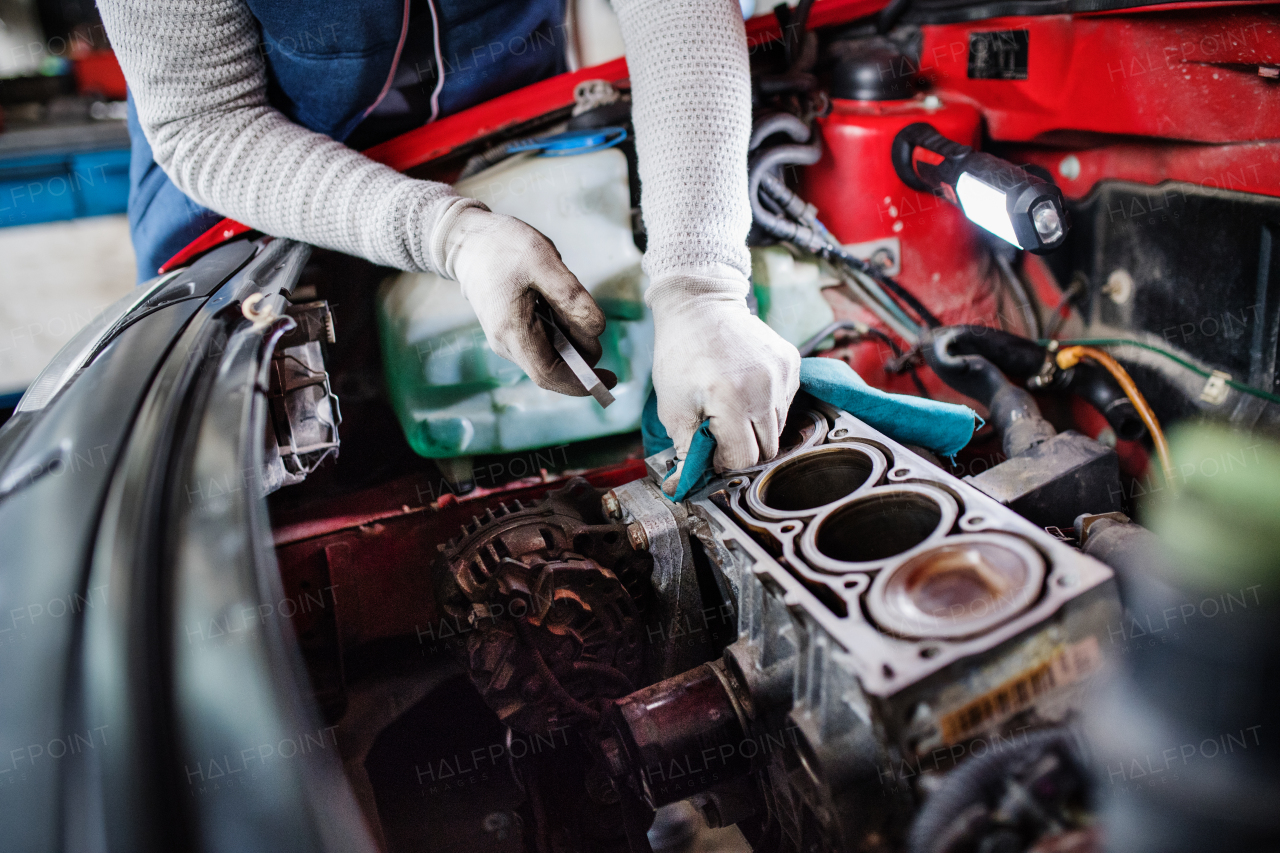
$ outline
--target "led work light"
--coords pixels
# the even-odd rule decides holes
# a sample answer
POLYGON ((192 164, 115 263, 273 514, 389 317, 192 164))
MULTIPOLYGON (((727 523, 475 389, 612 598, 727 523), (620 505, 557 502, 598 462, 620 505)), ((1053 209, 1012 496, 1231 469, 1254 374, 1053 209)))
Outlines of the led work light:
POLYGON ((894 140, 892 154, 894 168, 903 182, 914 189, 939 195, 960 207, 969 220, 1017 247, 1036 253, 1045 253, 1061 245, 1070 226, 1062 195, 1056 186, 1006 161, 948 139, 927 123, 914 123, 902 129, 894 140))

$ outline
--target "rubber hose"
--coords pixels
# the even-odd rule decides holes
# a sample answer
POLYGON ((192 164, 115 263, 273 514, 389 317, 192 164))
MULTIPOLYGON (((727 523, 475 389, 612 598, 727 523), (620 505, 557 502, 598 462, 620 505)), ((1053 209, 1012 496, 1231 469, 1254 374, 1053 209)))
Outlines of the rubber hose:
POLYGON ((946 384, 990 408, 997 393, 1006 387, 1012 387, 1010 382, 994 364, 982 355, 966 351, 956 342, 964 340, 965 327, 949 327, 931 331, 921 341, 922 353, 932 369, 946 384))
POLYGON ((998 329, 974 325, 950 326, 947 331, 955 333, 949 338, 949 352, 958 355, 978 355, 987 359, 1009 376, 1018 380, 1024 380, 1039 373, 1045 362, 1045 348, 1032 340, 998 329))
POLYGON ((769 137, 777 133, 786 133, 794 142, 804 143, 809 140, 811 132, 808 126, 792 113, 780 112, 762 118, 755 124, 749 144, 749 152, 754 151, 769 137))
POLYGON ((1056 429, 1042 417, 1034 398, 1024 389, 1007 383, 995 395, 989 407, 990 418, 1002 441, 1002 447, 1007 459, 1016 457, 1056 435, 1056 429))
POLYGON ((958 354, 953 348, 956 339, 962 337, 966 327, 952 327, 928 332, 921 340, 922 353, 930 366, 944 383, 987 406, 993 427, 1001 438, 1005 456, 1012 458, 1056 435, 1056 430, 1042 417, 1032 396, 1024 389, 1014 386, 994 364, 983 356, 974 354, 958 354))
POLYGON ((766 231, 780 239, 792 242, 813 253, 820 253, 827 244, 815 231, 768 211, 760 201, 760 186, 764 176, 780 166, 789 165, 813 165, 821 158, 820 146, 782 145, 770 149, 761 154, 751 166, 749 184, 749 196, 755 221, 766 231))
MULTIPOLYGON (((1155 534, 1138 524, 1109 518, 1099 518, 1089 525, 1082 550, 1087 554, 1103 562, 1114 570, 1121 590, 1122 600, 1127 604, 1133 599, 1133 586, 1145 579, 1159 577, 1168 564, 1168 558, 1163 545, 1155 534)), ((1082 532, 1079 520, 1076 525, 1078 535, 1082 532)))
POLYGON ((879 33, 887 33, 893 28, 906 12, 910 4, 910 0, 892 0, 877 14, 876 28, 879 33))
POLYGON ((1060 380, 1055 382, 1053 387, 1060 387, 1079 396, 1099 411, 1120 439, 1132 441, 1140 438, 1147 430, 1132 403, 1107 371, 1095 364, 1082 362, 1072 369, 1058 373, 1060 380))
POLYGON ((1057 350, 1055 360, 1059 368, 1066 370, 1076 366, 1086 357, 1108 370, 1129 398, 1145 425, 1149 434, 1162 467, 1167 486, 1172 492, 1177 490, 1177 470, 1173 463, 1168 445, 1158 419, 1147 400, 1123 366, 1104 350, 1084 345, 1072 345, 1057 350))
MULTIPOLYGON (((1004 373, 1016 381, 1022 382, 1040 372, 1044 365, 1046 350, 1039 343, 1003 330, 973 325, 949 327, 959 331, 952 339, 949 349, 952 354, 970 354, 985 357, 1004 373)), ((1109 372, 1094 364, 1082 363, 1073 368, 1056 373, 1051 388, 1079 395, 1102 413, 1119 438, 1129 440, 1140 438, 1146 429, 1132 403, 1109 372)))

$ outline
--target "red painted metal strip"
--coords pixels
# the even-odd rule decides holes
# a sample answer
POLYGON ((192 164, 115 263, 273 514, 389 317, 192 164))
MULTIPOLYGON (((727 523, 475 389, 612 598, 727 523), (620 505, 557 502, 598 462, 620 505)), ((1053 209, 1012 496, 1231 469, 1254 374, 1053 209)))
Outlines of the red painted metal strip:
POLYGON ((421 475, 413 475, 364 491, 328 500, 320 507, 309 507, 293 516, 286 512, 273 518, 274 543, 277 548, 381 522, 390 522, 405 516, 458 510, 466 516, 499 499, 536 500, 548 491, 563 486, 572 476, 583 476, 596 487, 610 488, 645 477, 648 472, 642 459, 629 459, 613 465, 584 471, 567 471, 545 478, 534 476, 515 480, 492 487, 479 487, 459 497, 445 490, 437 496, 429 486, 424 491, 421 475))
POLYGON ((573 91, 581 81, 601 79, 616 83, 628 77, 625 60, 620 58, 604 64, 553 77, 511 92, 408 132, 365 151, 366 156, 400 171, 404 171, 438 158, 476 139, 533 119, 552 111, 573 104, 573 91))
POLYGON ((981 109, 990 136, 997 141, 1071 144, 1089 133, 1206 143, 1228 143, 1280 138, 1280 92, 1275 81, 1259 76, 1258 67, 1280 64, 1280 17, 1273 9, 1235 6, 1214 9, 1148 8, 1100 17, 1047 16, 999 18, 974 22, 923 27, 922 71, 942 97, 970 102, 981 109), (1029 35, 1027 79, 972 79, 968 77, 969 43, 971 33, 1024 29, 1029 35))
POLYGON ((1130 181, 1148 185, 1156 185, 1166 181, 1178 181, 1201 187, 1280 197, 1280 142, 1271 141, 1223 145, 1164 144, 1135 142, 1078 150, 1019 147, 1008 153, 1017 162, 1034 163, 1048 169, 1065 195, 1077 199, 1085 197, 1099 181, 1105 179, 1130 181))

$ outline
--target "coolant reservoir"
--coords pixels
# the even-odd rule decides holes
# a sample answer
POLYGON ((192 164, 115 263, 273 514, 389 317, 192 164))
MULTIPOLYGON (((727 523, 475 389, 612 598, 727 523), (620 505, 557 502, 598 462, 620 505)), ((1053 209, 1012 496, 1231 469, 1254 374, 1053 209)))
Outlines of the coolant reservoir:
POLYGON ((445 458, 515 451, 549 446, 637 429, 650 384, 653 329, 642 295, 647 283, 640 270, 641 254, 633 242, 627 161, 620 151, 612 148, 567 156, 520 153, 455 185, 459 194, 482 200, 491 210, 520 218, 551 239, 568 267, 596 299, 608 319, 600 365, 618 375, 614 404, 603 410, 592 397, 569 397, 537 387, 516 365, 494 354, 458 284, 431 273, 402 273, 386 281, 378 292, 378 322, 390 398, 411 447, 424 457, 445 458))

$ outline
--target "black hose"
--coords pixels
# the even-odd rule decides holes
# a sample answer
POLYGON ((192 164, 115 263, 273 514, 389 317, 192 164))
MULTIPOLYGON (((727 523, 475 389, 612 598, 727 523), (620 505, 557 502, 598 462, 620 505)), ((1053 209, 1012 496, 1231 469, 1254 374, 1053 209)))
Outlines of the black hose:
POLYGON ((921 340, 921 349, 928 364, 947 385, 978 401, 988 408, 990 421, 1001 439, 1006 457, 1014 458, 1057 434, 1056 430, 1042 417, 1032 396, 1024 389, 1014 386, 993 363, 981 355, 956 353, 952 345, 966 327, 952 327, 928 333, 921 340))
POLYGON ((793 243, 810 252, 821 255, 829 244, 813 229, 768 211, 761 202, 760 189, 763 178, 777 168, 787 165, 812 165, 820 159, 822 150, 816 145, 781 145, 769 149, 758 156, 751 166, 749 177, 749 196, 755 221, 765 230, 774 236, 793 243))
MULTIPOLYGON (((1045 364, 1046 349, 1038 343, 1005 331, 981 326, 968 325, 948 327, 956 333, 950 337, 949 352, 956 355, 981 355, 1014 381, 1023 382, 1039 373, 1045 364)), ((1136 440, 1144 434, 1145 428, 1136 410, 1113 377, 1104 368, 1082 361, 1077 367, 1055 373, 1048 389, 1077 394, 1101 412, 1118 437, 1125 440, 1136 440)))
POLYGON ((1119 387, 1114 378, 1105 368, 1091 362, 1082 361, 1070 370, 1060 371, 1050 387, 1062 389, 1079 396, 1099 411, 1114 431, 1119 439, 1131 441, 1138 440, 1146 433, 1146 428, 1133 404, 1119 387))
POLYGON ((1004 373, 1016 380, 1023 381, 1039 373, 1045 362, 1045 348, 1032 340, 998 329, 975 325, 958 325, 947 328, 950 353, 957 355, 980 355, 994 364, 1004 373))
POLYGON ((798 32, 802 33, 808 30, 808 19, 814 0, 801 0, 797 4, 793 11, 792 23, 798 32))
POLYGON ((906 12, 912 0, 890 0, 889 4, 882 9, 876 19, 876 30, 882 34, 890 31, 906 12))
POLYGON ((1131 600, 1134 586, 1146 578, 1155 578, 1167 573, 1168 556, 1157 536, 1148 529, 1130 521, 1113 518, 1099 518, 1092 521, 1086 531, 1078 518, 1076 530, 1083 543, 1082 550, 1115 570, 1122 598, 1126 603, 1131 600))
POLYGON ((993 363, 981 355, 966 352, 955 343, 962 338, 965 327, 949 327, 935 332, 921 339, 921 346, 926 360, 935 373, 949 386, 978 401, 989 408, 998 392, 1012 384, 993 363))

